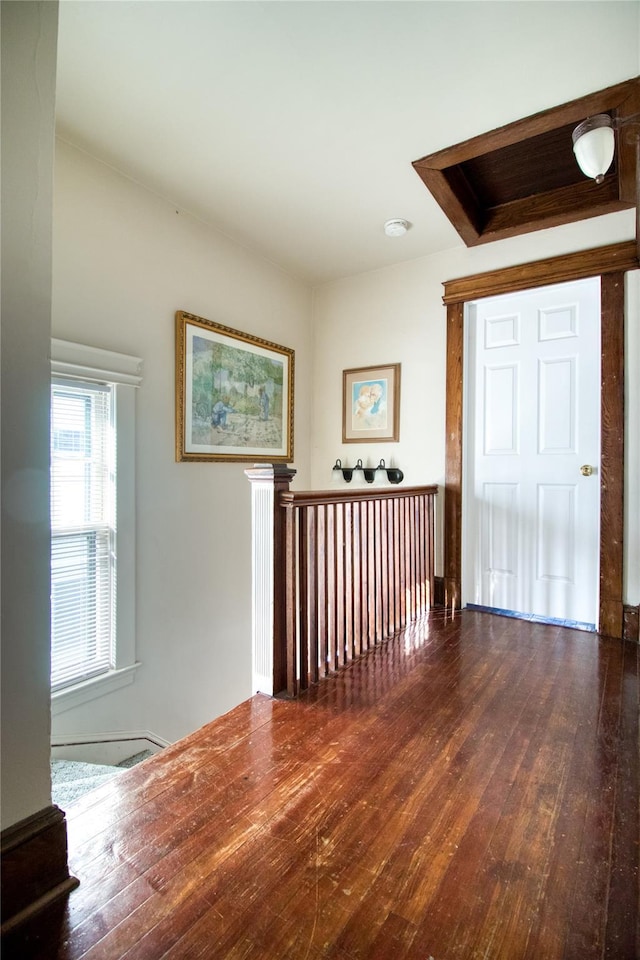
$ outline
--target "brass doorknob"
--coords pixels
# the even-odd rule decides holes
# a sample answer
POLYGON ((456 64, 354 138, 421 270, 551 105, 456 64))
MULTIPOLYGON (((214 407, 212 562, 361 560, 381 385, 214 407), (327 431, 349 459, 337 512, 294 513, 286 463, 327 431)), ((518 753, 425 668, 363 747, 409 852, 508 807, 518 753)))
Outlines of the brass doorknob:
POLYGON ((594 467, 588 464, 585 464, 580 467, 580 471, 582 475, 587 477, 592 475, 594 471, 594 467))

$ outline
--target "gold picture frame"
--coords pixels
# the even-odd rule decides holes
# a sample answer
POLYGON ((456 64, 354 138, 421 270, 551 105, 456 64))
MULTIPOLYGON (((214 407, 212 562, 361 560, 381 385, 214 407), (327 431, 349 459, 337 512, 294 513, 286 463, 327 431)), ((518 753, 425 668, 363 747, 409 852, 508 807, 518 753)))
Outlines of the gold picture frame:
POLYGON ((399 442, 400 403, 400 383, 401 365, 397 363, 343 370, 343 426, 342 443, 384 442, 399 442))
POLYGON ((221 461, 289 463, 293 460, 294 436, 294 350, 179 310, 176 315, 176 461, 221 461))

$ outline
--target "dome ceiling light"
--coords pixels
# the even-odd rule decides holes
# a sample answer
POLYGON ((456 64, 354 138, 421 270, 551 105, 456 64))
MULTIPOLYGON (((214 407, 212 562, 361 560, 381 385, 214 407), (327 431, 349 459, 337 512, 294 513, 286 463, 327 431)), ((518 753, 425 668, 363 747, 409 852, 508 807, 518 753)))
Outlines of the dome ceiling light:
POLYGON ((585 120, 574 129, 572 135, 574 153, 579 167, 586 176, 595 180, 597 184, 601 183, 613 160, 615 144, 615 138, 612 118, 607 114, 599 114, 585 120))
POLYGON ((615 146, 615 131, 626 127, 631 128, 626 131, 627 143, 633 144, 635 149, 636 219, 636 244, 640 260, 640 114, 635 114, 627 117, 621 116, 612 117, 605 113, 592 116, 581 122, 572 132, 573 150, 579 168, 587 177, 593 179, 597 185, 602 184, 614 158, 615 146))

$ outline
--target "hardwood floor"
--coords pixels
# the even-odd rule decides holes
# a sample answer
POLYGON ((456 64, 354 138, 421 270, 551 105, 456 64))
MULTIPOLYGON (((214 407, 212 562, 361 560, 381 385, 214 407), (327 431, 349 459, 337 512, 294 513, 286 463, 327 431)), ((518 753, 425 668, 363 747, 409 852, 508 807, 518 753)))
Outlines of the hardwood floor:
POLYGON ((447 960, 477 958, 488 960, 633 960, 639 956, 638 912, 639 776, 638 743, 638 645, 481 613, 462 612, 453 621, 436 611, 341 674, 307 691, 296 703, 259 696, 116 779, 67 810, 71 869, 82 882, 63 909, 7 945, 2 956, 59 960, 321 960, 447 960))

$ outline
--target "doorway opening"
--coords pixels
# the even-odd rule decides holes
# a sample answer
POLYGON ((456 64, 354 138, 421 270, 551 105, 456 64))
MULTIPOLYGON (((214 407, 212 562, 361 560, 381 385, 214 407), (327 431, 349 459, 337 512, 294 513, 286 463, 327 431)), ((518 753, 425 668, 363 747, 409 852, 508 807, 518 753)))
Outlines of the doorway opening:
POLYGON ((599 596, 597 629, 603 635, 620 638, 623 634, 624 439, 624 381, 625 271, 639 269, 635 241, 620 243, 445 282, 443 301, 447 308, 447 350, 444 527, 444 596, 448 609, 457 610, 462 606, 462 533, 464 517, 462 500, 464 311, 465 303, 487 297, 589 277, 601 277, 601 410, 600 465, 599 596))
POLYGON ((465 381, 463 507, 466 519, 463 532, 462 599, 465 606, 594 631, 598 617, 600 469, 600 277, 595 277, 468 302, 465 309, 465 381))

